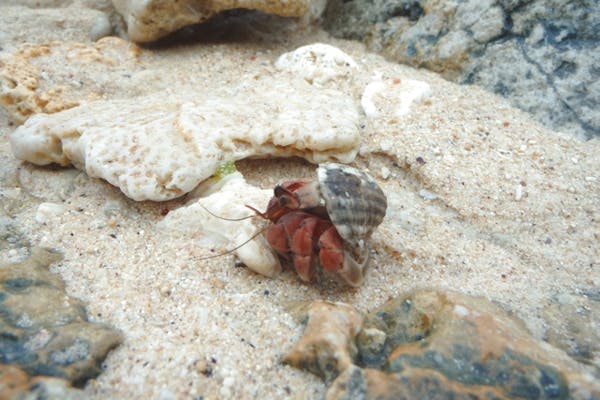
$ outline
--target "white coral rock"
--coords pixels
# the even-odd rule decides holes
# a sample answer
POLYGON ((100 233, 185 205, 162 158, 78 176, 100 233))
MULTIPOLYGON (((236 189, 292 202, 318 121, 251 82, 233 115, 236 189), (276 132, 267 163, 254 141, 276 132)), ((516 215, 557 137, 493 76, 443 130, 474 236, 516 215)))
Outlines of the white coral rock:
POLYGON ((42 114, 33 116, 10 135, 11 146, 15 157, 41 165, 52 163, 63 165, 71 164, 86 171, 89 176, 102 178, 118 187, 129 197, 135 200, 168 200, 182 195, 192 190, 202 181, 213 175, 218 166, 225 162, 251 157, 284 156, 299 156, 316 163, 327 161, 349 162, 353 160, 360 144, 359 114, 354 102, 348 95, 332 90, 315 88, 302 81, 259 79, 236 88, 202 97, 196 94, 172 96, 156 95, 129 100, 91 102, 50 115, 42 114))
POLYGON ((383 115, 387 117, 401 117, 408 114, 412 106, 426 98, 430 97, 431 93, 431 89, 429 84, 425 82, 406 78, 400 79, 383 79, 377 74, 366 87, 361 98, 361 105, 366 116, 370 118, 374 118, 383 115))
POLYGON ((321 43, 314 43, 314 44, 303 46, 291 52, 285 53, 280 56, 274 65, 279 69, 289 71, 306 80, 307 82, 321 86, 335 78, 350 75, 353 69, 358 67, 356 63, 350 56, 339 49, 333 46, 321 43))
MULTIPOLYGON (((248 204, 260 208, 267 204, 273 192, 269 190, 263 190, 254 186, 247 184, 240 173, 237 172, 226 176, 223 180, 218 182, 216 187, 202 188, 201 198, 191 204, 170 212, 157 226, 159 230, 169 234, 172 239, 179 234, 187 240, 192 240, 196 245, 222 246, 222 251, 233 249, 243 244, 234 252, 244 264, 253 271, 266 276, 273 277, 281 271, 280 262, 262 235, 257 236, 248 242, 251 237, 262 229, 256 221, 261 221, 259 217, 237 221, 229 221, 215 216, 232 219, 244 217, 252 213, 244 204, 248 204)), ((208 181, 204 186, 210 186, 208 181)))

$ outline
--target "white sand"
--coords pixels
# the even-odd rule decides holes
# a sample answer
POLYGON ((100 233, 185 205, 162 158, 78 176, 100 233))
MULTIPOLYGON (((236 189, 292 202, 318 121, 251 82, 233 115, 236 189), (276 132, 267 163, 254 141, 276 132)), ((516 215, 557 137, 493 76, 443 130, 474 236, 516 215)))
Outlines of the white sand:
MULTIPOLYGON (((184 198, 163 203, 133 202, 109 184, 66 169, 50 169, 24 164, 12 157, 6 135, 14 129, 5 114, 0 116, 0 192, 3 208, 34 245, 53 247, 64 252, 64 259, 51 268, 66 281, 69 294, 86 301, 91 319, 114 325, 125 333, 125 342, 106 359, 106 371, 85 387, 85 394, 95 399, 156 398, 321 398, 326 387, 313 375, 280 364, 279 359, 301 335, 301 328, 286 311, 287 302, 321 299, 349 302, 365 312, 402 292, 418 287, 443 287, 496 300, 522 318, 535 336, 542 339, 547 322, 541 318, 541 309, 558 293, 590 290, 600 286, 598 238, 600 199, 600 143, 598 139, 585 143, 545 129, 499 98, 476 88, 455 86, 430 73, 387 63, 377 56, 366 54, 360 44, 329 39, 325 33, 308 29, 298 34, 277 28, 277 34, 261 40, 208 41, 155 49, 142 60, 153 68, 140 91, 188 84, 207 88, 230 84, 242 76, 271 69, 276 56, 304 44, 321 41, 340 47, 368 70, 360 76, 338 83, 358 101, 372 73, 379 72, 387 78, 409 78, 428 82, 432 88, 431 99, 401 118, 370 121, 364 130, 364 147, 355 165, 369 169, 389 195, 389 215, 373 237, 375 254, 365 284, 357 290, 334 285, 305 285, 289 269, 272 280, 235 266, 234 256, 202 260, 211 250, 184 239, 174 240, 158 233, 155 227, 163 209, 174 209, 186 203, 184 198), (41 202, 62 203, 66 212, 46 215, 47 223, 36 222, 36 213, 41 202), (439 198, 426 200, 418 192, 425 188, 439 198), (378 177, 384 167, 390 175, 386 181, 378 177), (209 364, 212 376, 202 374, 209 364)), ((57 38, 86 42, 88 27, 75 8, 56 15, 53 10, 32 12, 3 5, 0 9, 0 26, 17 15, 25 16, 19 32, 2 36, 3 54, 24 42, 43 42, 57 38), (39 26, 51 27, 55 19, 82 22, 69 36, 55 28, 40 32, 39 26)), ((315 167, 299 159, 239 161, 238 168, 251 183, 267 189, 282 179, 311 176, 315 167)), ((128 98, 137 90, 124 76, 104 93, 105 98, 128 98)), ((24 253, 16 250, 1 252, 3 258, 18 259, 24 253)), ((61 65, 48 65, 50 73, 61 65)))

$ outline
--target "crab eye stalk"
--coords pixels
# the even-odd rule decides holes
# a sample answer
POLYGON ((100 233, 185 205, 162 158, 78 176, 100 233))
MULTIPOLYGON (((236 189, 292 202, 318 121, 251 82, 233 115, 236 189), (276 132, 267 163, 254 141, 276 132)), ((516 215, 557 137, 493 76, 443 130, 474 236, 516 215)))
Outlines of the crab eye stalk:
POLYGON ((278 198, 285 194, 286 192, 286 191, 281 184, 277 184, 274 189, 274 196, 278 198))
POLYGON ((278 202, 280 206, 284 207, 289 204, 290 204, 291 200, 288 196, 284 195, 282 195, 278 197, 278 202))

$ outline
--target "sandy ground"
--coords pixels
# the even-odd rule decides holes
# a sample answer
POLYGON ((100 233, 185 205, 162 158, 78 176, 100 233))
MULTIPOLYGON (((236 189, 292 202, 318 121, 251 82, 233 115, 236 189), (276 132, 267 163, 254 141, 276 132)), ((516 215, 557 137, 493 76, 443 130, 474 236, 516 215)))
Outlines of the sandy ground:
MULTIPOLYGON (((205 90, 235 81, 239 76, 266 69, 278 55, 306 43, 326 41, 340 47, 364 65, 368 72, 339 85, 358 100, 369 75, 376 70, 389 77, 407 77, 428 82, 432 87, 432 98, 400 121, 376 120, 364 128, 364 145, 355 164, 372 172, 388 195, 390 209, 386 220, 375 234, 372 265, 363 287, 354 290, 333 284, 304 284, 289 270, 270 280, 237 265, 233 256, 201 260, 212 251, 184 239, 173 240, 155 229, 165 212, 186 204, 185 197, 164 203, 134 202, 110 185, 72 169, 37 167, 12 158, 7 136, 15 127, 6 114, 0 115, 0 188, 5 212, 33 244, 61 250, 65 258, 51 268, 66 281, 69 294, 85 300, 91 319, 111 324, 125 332, 125 343, 107 357, 104 373, 84 387, 90 399, 153 398, 321 398, 326 388, 316 376, 280 364, 280 358, 301 335, 301 328, 285 310, 291 302, 324 299, 348 302, 364 312, 403 292, 419 287, 440 287, 488 297, 523 318, 535 337, 542 339, 548 323, 540 312, 557 294, 594 292, 600 285, 598 244, 600 196, 600 143, 596 140, 584 143, 560 133, 548 131, 499 98, 475 88, 458 87, 430 73, 387 63, 378 56, 366 54, 360 44, 331 40, 323 31, 308 29, 298 33, 284 28, 260 40, 240 41, 247 27, 233 33, 181 45, 163 44, 145 55, 158 74, 171 70, 173 75, 147 81, 148 92, 184 82, 205 84, 205 90), (62 203, 66 210, 38 223, 35 215, 41 202, 62 203), (387 180, 381 177, 382 166, 392 171, 387 180), (438 195, 428 200, 423 188, 438 195)), ((59 12, 2 6, 0 25, 14 27, 13 18, 20 15, 19 35, 10 30, 1 37, 4 55, 26 42, 37 43, 55 39, 87 42, 91 19, 74 7, 59 12), (58 19, 75 28, 71 31, 51 29, 58 19)), ((285 178, 311 176, 315 167, 299 159, 245 160, 236 164, 249 182, 266 189, 285 178)), ((106 98, 128 98, 131 87, 119 92, 120 81, 106 91, 106 98)), ((2 258, 21 259, 26 249, 3 251, 2 258)))

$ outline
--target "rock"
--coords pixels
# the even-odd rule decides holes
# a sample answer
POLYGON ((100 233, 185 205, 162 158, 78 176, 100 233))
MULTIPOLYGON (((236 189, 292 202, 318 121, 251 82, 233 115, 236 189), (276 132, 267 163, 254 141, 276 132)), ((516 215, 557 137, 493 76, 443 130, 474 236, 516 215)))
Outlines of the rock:
POLYGON ((256 222, 256 218, 232 221, 224 219, 238 219, 251 215, 251 211, 244 205, 252 205, 258 209, 265 207, 272 195, 272 191, 260 189, 246 183, 239 171, 225 176, 221 179, 213 178, 203 183, 194 191, 195 196, 202 196, 190 202, 186 205, 170 212, 156 227, 159 231, 169 235, 170 240, 176 240, 178 236, 187 240, 191 238, 199 245, 212 246, 223 246, 222 252, 236 248, 235 253, 243 264, 253 271, 266 276, 273 277, 281 271, 281 266, 279 260, 262 235, 252 238, 261 228, 256 222))
POLYGON ((23 233, 15 220, 7 217, 0 217, 0 259, 6 262, 16 262, 21 261, 28 257, 31 245, 28 239, 23 233))
POLYGON ((41 44, 27 44, 14 53, 0 57, 0 104, 15 122, 22 123, 31 115, 41 113, 53 113, 75 107, 82 102, 101 99, 107 90, 115 87, 114 75, 109 73, 119 74, 130 73, 137 64, 138 48, 121 39, 111 37, 101 39, 92 45, 77 43, 52 42, 41 44), (47 65, 59 65, 63 65, 49 76, 47 65), (83 69, 87 74, 80 74, 83 69), (64 63, 65 58, 70 62, 64 63))
POLYGON ((48 272, 48 266, 62 258, 57 254, 44 249, 34 249, 30 258, 20 263, 0 265, 0 364, 8 364, 17 366, 31 376, 45 375, 63 378, 75 385, 80 385, 101 373, 101 365, 108 352, 120 344, 122 340, 122 334, 104 324, 88 322, 84 306, 79 300, 69 297, 65 294, 63 281, 56 275, 48 272))
POLYGON ((12 399, 27 389, 29 378, 25 372, 15 366, 0 364, 0 393, 2 393, 2 399, 12 399))
POLYGON ((306 12, 300 19, 300 26, 303 27, 308 26, 312 24, 320 22, 327 6, 327 0, 309 0, 308 8, 306 12))
POLYGON ((67 207, 63 204, 46 202, 45 203, 41 203, 38 207, 35 218, 36 222, 43 224, 48 223, 53 219, 58 217, 67 211, 67 207))
POLYGON ((402 79, 398 78, 388 79, 384 79, 380 76, 375 76, 371 82, 366 86, 361 98, 361 105, 367 117, 372 118, 380 117, 384 114, 387 118, 398 119, 408 114, 413 103, 418 103, 431 96, 431 90, 430 85, 425 82, 411 79, 402 79))
POLYGON ((356 346, 353 339, 361 329, 363 318, 357 311, 347 304, 316 301, 307 306, 302 304, 294 310, 296 317, 306 323, 304 335, 284 357, 283 362, 296 367, 307 369, 329 382, 349 367, 356 352, 356 346))
POLYGON ((28 239, 24 236, 20 229, 15 222, 15 221, 10 218, 6 217, 0 217, 0 249, 13 248, 25 247, 29 247, 30 243, 28 239))
POLYGON ((351 74, 353 69, 358 67, 355 61, 348 55, 339 49, 333 46, 321 43, 314 43, 314 44, 303 46, 291 52, 285 53, 278 58, 275 65, 278 69, 292 72, 306 80, 309 84, 323 85, 332 80, 339 77, 346 77, 351 74))
POLYGON ((307 369, 329 380, 335 378, 327 393, 326 399, 365 398, 369 399, 420 398, 534 398, 539 399, 562 398, 593 398, 600 395, 600 385, 576 363, 561 351, 533 338, 521 322, 485 299, 469 297, 457 292, 416 291, 389 301, 367 315, 361 327, 347 328, 348 321, 360 321, 356 310, 347 305, 329 305, 328 309, 317 302, 310 308, 321 312, 310 314, 305 332, 299 342, 284 360, 297 367, 307 369), (331 343, 342 343, 333 353, 331 343))
POLYGON ((152 0, 148 1, 134 0, 113 0, 114 6, 123 17, 127 26, 127 32, 130 40, 137 42, 148 42, 156 40, 183 27, 205 21, 222 11, 241 8, 255 10, 287 17, 301 17, 306 13, 312 1, 308 0, 275 1, 255 0, 246 0, 233 2, 229 1, 200 1, 196 0, 170 1, 152 0))
POLYGON ((80 390, 72 388, 66 380, 58 378, 42 377, 30 377, 22 370, 15 366, 0 364, 0 399, 7 400, 34 400, 38 399, 59 400, 75 400, 84 398, 84 393, 80 390))
POLYGON ((96 41, 104 37, 109 36, 113 33, 113 28, 109 16, 106 14, 102 14, 97 17, 90 31, 90 38, 92 41, 96 41))
POLYGON ((245 84, 206 96, 192 93, 165 98, 164 94, 124 100, 90 102, 52 115, 39 114, 30 118, 10 135, 12 150, 16 157, 40 165, 55 163, 84 169, 90 177, 100 177, 117 186, 129 197, 136 200, 165 200, 178 197, 192 190, 202 181, 213 175, 219 166, 225 162, 251 157, 270 157, 300 156, 312 162, 335 161, 350 162, 356 155, 360 142, 359 115, 352 98, 343 93, 328 89, 318 89, 300 80, 279 80, 273 76, 253 80, 252 85, 245 84))
POLYGON ((600 134, 600 116, 596 111, 600 102, 599 75, 594 66, 600 64, 600 31, 594 28, 599 24, 600 8, 598 2, 588 0, 576 4, 571 2, 533 0, 513 2, 489 0, 451 1, 426 0, 418 1, 348 1, 336 0, 329 3, 325 18, 325 25, 335 36, 363 40, 372 49, 381 52, 393 60, 419 67, 424 67, 440 73, 447 78, 463 83, 480 85, 509 99, 512 104, 533 114, 535 118, 547 125, 577 135, 588 136, 600 134))
POLYGON ((591 291, 587 293, 577 294, 562 293, 555 296, 543 310, 543 314, 548 325, 545 337, 549 343, 564 350, 572 357, 581 362, 593 365, 596 369, 596 376, 600 377, 600 293, 591 291))
POLYGON ((418 193, 423 199, 428 200, 434 200, 438 198, 437 194, 426 189, 420 189, 418 193))
POLYGON ((476 399, 510 399, 494 388, 483 386, 457 384, 439 372, 415 369, 408 369, 401 374, 391 374, 370 368, 362 368, 352 365, 338 377, 327 391, 326 400, 351 399, 372 399, 383 400, 406 399, 427 399, 446 400, 457 399, 463 400, 476 399))

